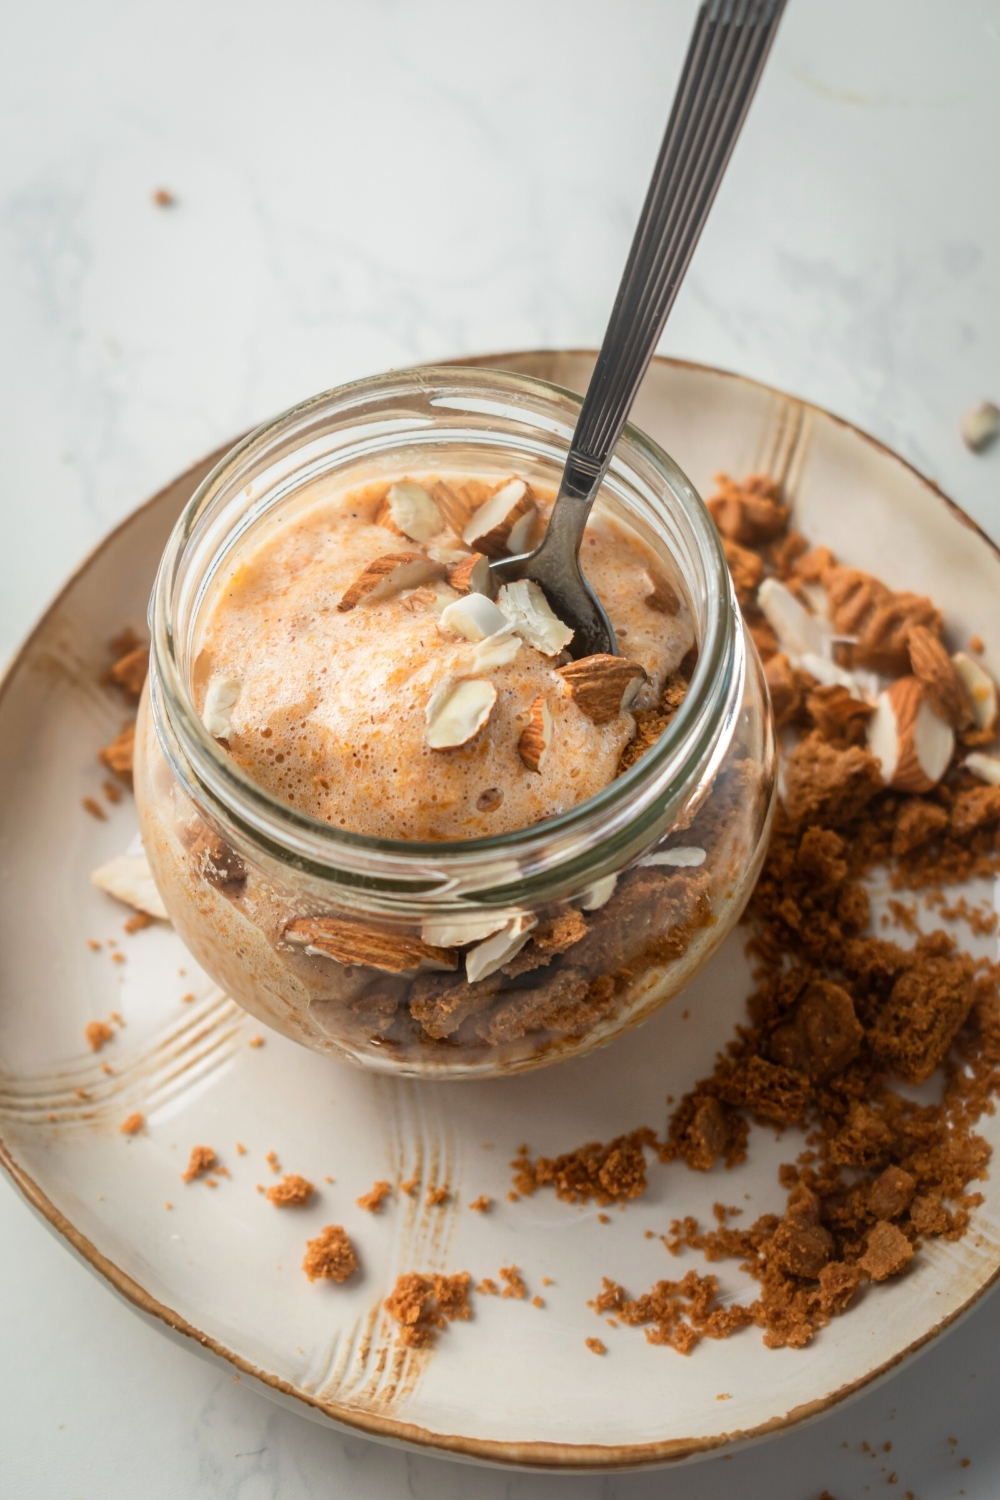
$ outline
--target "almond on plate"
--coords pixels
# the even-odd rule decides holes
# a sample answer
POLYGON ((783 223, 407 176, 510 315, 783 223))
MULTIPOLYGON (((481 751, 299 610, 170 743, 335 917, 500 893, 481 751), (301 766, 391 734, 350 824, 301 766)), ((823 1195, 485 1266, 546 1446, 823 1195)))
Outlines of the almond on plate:
POLYGON ((899 791, 921 793, 930 790, 945 774, 954 752, 955 740, 951 726, 934 711, 920 682, 913 676, 898 679, 879 695, 867 732, 869 749, 879 762, 885 783, 899 791))
POLYGON ((531 771, 540 773, 543 769, 551 742, 553 727, 552 717, 544 696, 539 695, 531 705, 529 722, 519 738, 518 753, 525 766, 531 771))
POLYGON ((923 687, 926 697, 936 713, 957 729, 972 721, 972 705, 966 688, 940 639, 923 625, 913 625, 908 632, 907 645, 913 673, 923 687))
POLYGON ((417 553, 389 553, 376 558, 363 570, 345 592, 337 606, 338 611, 347 612, 363 600, 372 601, 387 597, 406 588, 413 588, 443 576, 445 567, 417 553))
POLYGON ((431 749, 440 750, 456 748, 469 742, 485 725, 496 702, 497 690, 493 683, 485 679, 453 680, 449 679, 434 692, 426 707, 427 743, 431 749))
POLYGON ((647 675, 641 664, 628 659, 601 653, 569 663, 556 669, 577 705, 594 723, 600 725, 611 721, 628 708, 647 679, 647 675))
POLYGON ((997 688, 992 679, 979 664, 964 652, 958 652, 951 659, 954 669, 969 698, 976 728, 984 732, 991 732, 996 728, 998 712, 997 688))
POLYGON ((391 485, 375 516, 375 522, 418 542, 427 542, 442 531, 444 523, 441 511, 426 489, 414 481, 405 479, 391 485))
POLYGON ((504 485, 473 513, 463 529, 462 538, 467 545, 492 558, 525 550, 536 512, 535 497, 529 485, 524 480, 514 479, 504 485))

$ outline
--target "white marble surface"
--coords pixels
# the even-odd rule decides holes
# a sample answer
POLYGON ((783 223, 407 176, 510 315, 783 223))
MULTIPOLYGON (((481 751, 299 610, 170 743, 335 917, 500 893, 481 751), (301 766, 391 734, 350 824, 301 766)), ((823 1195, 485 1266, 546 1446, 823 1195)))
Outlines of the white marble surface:
MULTIPOLYGON (((442 0, 215 1, 38 0, 5 8, 0 59, 0 497, 6 543, 0 551, 0 654, 7 656, 66 573, 113 522, 205 450, 300 397, 363 373, 465 352, 599 341, 695 9, 694 0, 512 0, 501 8, 442 0), (174 209, 154 208, 150 192, 162 184, 178 195, 174 209)), ((958 417, 984 395, 1000 401, 1000 216, 994 148, 1000 135, 1000 0, 792 0, 769 69, 664 341, 665 351, 743 371, 819 402, 868 428, 929 473, 991 533, 1000 537, 1000 450, 976 459, 959 443, 958 417)), ((913 1492, 921 1500, 998 1493, 1000 1449, 993 1392, 1000 1377, 1000 1300, 995 1298, 891 1382, 808 1429, 677 1472, 570 1480, 473 1469, 338 1436, 274 1404, 145 1326, 51 1239, 5 1182, 0 1193, 0 1492, 20 1500, 253 1500, 328 1497, 615 1500, 846 1497, 913 1492)))

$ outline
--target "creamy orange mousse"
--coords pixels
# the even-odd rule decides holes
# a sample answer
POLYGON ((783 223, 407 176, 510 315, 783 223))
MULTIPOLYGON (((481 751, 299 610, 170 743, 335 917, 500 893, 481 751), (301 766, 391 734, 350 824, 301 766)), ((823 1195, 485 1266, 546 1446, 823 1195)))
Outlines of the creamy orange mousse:
POLYGON ((300 812, 355 833, 397 840, 460 840, 507 832, 559 814, 594 795, 616 777, 623 750, 636 733, 632 708, 652 707, 695 640, 690 611, 662 561, 636 532, 598 507, 588 523, 581 556, 585 573, 612 621, 620 655, 571 660, 572 631, 552 613, 538 585, 524 581, 496 588, 487 561, 538 545, 554 499, 518 477, 491 481, 469 476, 406 475, 396 481, 336 492, 322 482, 296 501, 295 510, 253 531, 211 588, 201 614, 193 683, 196 707, 207 727, 251 779, 300 812))

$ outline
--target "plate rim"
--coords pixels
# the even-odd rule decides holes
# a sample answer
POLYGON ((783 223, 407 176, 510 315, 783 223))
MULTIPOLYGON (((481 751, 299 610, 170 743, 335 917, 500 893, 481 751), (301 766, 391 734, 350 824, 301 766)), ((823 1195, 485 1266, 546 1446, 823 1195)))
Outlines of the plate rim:
MULTIPOLYGON (((750 1444, 816 1419, 889 1376, 964 1318, 1000 1282, 1000 1264, 967 1300, 889 1360, 835 1390, 752 1427, 707 1436, 615 1445, 535 1441, 515 1442, 434 1432, 417 1424, 323 1400, 258 1367, 162 1303, 106 1255, 53 1203, 39 1183, 16 1161, 0 1135, 0 1168, 51 1232, 67 1242, 70 1249, 122 1299, 164 1331, 191 1340, 199 1351, 216 1357, 265 1386, 268 1392, 304 1409, 301 1414, 380 1441, 399 1443, 420 1452, 435 1452, 444 1457, 532 1471, 601 1472, 651 1468, 707 1456, 720 1449, 750 1444)), ((14 651, 0 676, 0 708, 26 655, 77 582, 125 530, 172 491, 199 472, 203 479, 245 433, 199 458, 124 517, 81 559, 14 651)), ((821 406, 739 372, 676 357, 656 355, 655 364, 736 381, 817 414, 854 434, 870 447, 905 468, 1000 560, 1000 547, 938 484, 895 450, 855 424, 821 406)), ((526 348, 436 361, 435 367, 506 368, 502 363, 548 355, 597 358, 594 348, 526 348)))

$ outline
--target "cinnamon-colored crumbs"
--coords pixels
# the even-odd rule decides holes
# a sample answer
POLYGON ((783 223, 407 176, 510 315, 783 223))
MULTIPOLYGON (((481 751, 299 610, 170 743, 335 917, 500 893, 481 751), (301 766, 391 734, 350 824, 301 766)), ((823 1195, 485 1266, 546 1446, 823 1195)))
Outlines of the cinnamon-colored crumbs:
POLYGON ((414 1175, 405 1181, 400 1183, 399 1190, 408 1196, 412 1196, 415 1192, 420 1183, 420 1179, 419 1175, 414 1175))
POLYGON ((256 1035, 250 1039, 248 1045, 252 1048, 258 1048, 264 1046, 265 1038, 261 1035, 256 1035))
POLYGON ((142 911, 137 911, 130 916, 123 924, 123 929, 126 933, 131 934, 144 929, 153 924, 154 918, 149 914, 142 911))
POLYGON ((144 1122, 144 1115, 140 1112, 135 1112, 130 1115, 120 1124, 119 1129, 122 1134, 133 1135, 137 1133, 142 1129, 144 1122))
POLYGON ((497 1283, 491 1278, 483 1278, 476 1288, 476 1291, 483 1295, 499 1295, 500 1289, 497 1283))
POLYGON ((532 1306, 540 1309, 545 1306, 544 1300, 541 1296, 537 1294, 531 1298, 532 1306))
MULTIPOLYGON (((785 797, 778 809, 767 859, 748 910, 756 987, 748 1000, 748 1018, 715 1066, 676 1106, 663 1143, 647 1128, 550 1159, 517 1154, 514 1186, 526 1195, 547 1184, 568 1201, 627 1201, 646 1190, 644 1150, 700 1170, 745 1159, 752 1119, 780 1128, 793 1122, 807 1133, 808 1149, 778 1174, 787 1196, 785 1209, 737 1230, 716 1210, 717 1227, 703 1231, 693 1217, 675 1221, 665 1242, 673 1254, 696 1248, 710 1261, 737 1259, 759 1285, 753 1303, 719 1305, 717 1278, 692 1272, 635 1298, 607 1279, 593 1308, 646 1328, 648 1338, 687 1353, 704 1337, 724 1337, 751 1323, 762 1329, 766 1346, 802 1348, 832 1317, 844 1313, 863 1281, 888 1281, 906 1271, 923 1240, 936 1236, 959 1239, 982 1196, 969 1187, 985 1175, 991 1149, 973 1128, 1000 1088, 1000 965, 972 961, 945 930, 919 935, 909 949, 873 935, 865 876, 880 866, 896 891, 929 891, 927 909, 942 908, 941 887, 1000 872, 1000 790, 977 783, 957 757, 938 786, 919 797, 883 788, 878 765, 861 743, 866 713, 783 663, 768 674, 801 737, 785 761, 785 797), (944 1075, 940 1102, 919 1106, 893 1086, 923 1082, 939 1070, 944 1075)), ((752 634, 766 657, 778 654, 753 595, 762 576, 777 576, 793 589, 821 582, 837 634, 851 637, 841 660, 892 676, 909 672, 908 632, 920 626, 922 646, 942 635, 942 615, 922 596, 894 592, 869 575, 841 567, 825 547, 811 550, 767 506, 760 512, 767 535, 753 533, 756 500, 780 501, 776 488, 756 479, 741 486, 726 480, 712 503, 752 634)), ((948 910, 985 933, 995 928, 990 913, 958 903, 948 910)), ((913 909, 899 902, 892 914, 905 927, 913 926, 913 909)))
POLYGON ((425 1198, 425 1207, 431 1207, 442 1206, 450 1200, 450 1189, 446 1186, 437 1186, 439 1187, 429 1189, 425 1198))
POLYGON ((130 723, 107 745, 98 752, 98 757, 102 764, 127 785, 132 785, 135 729, 134 723, 130 723))
POLYGON ((91 816, 100 821, 107 821, 107 814, 98 802, 92 797, 88 797, 81 798, 81 805, 91 816))
POLYGON ((492 1202, 491 1198, 486 1195, 481 1195, 470 1202, 468 1206, 471 1210, 479 1212, 486 1212, 490 1209, 492 1202))
POLYGON ((190 1182, 208 1173, 216 1166, 217 1160, 216 1154, 213 1148, 201 1145, 197 1145, 192 1148, 188 1165, 182 1176, 183 1181, 190 1182))
POLYGON ((89 1022, 85 1028, 85 1037, 92 1051, 97 1052, 102 1048, 104 1044, 113 1038, 113 1029, 105 1022, 96 1020, 89 1022))
POLYGON ((600 1355, 604 1355, 607 1351, 606 1347, 600 1339, 592 1337, 585 1338, 585 1346, 593 1353, 600 1355))
POLYGON ((299 1174, 286 1174, 280 1182, 269 1187, 266 1194, 268 1200, 277 1207, 298 1206, 306 1206, 315 1190, 314 1185, 299 1174))
POLYGON ((329 1225, 324 1228, 317 1237, 307 1242, 306 1253, 302 1263, 303 1270, 311 1282, 321 1279, 330 1280, 339 1283, 346 1281, 358 1269, 358 1259, 351 1240, 341 1225, 329 1225))
POLYGON ((355 1200, 358 1207, 373 1213, 379 1211, 383 1202, 391 1192, 391 1185, 386 1181, 378 1180, 368 1192, 355 1200))
POLYGON ((511 1265, 507 1267, 501 1267, 498 1274, 504 1284, 501 1296, 505 1298, 523 1299, 527 1294, 527 1289, 519 1273, 517 1265, 511 1265))
POLYGON ((445 1275, 411 1272, 399 1276, 390 1295, 382 1305, 398 1325, 397 1344, 410 1347, 427 1347, 434 1343, 438 1333, 449 1321, 466 1320, 472 1318, 472 1309, 468 1301, 471 1279, 468 1271, 445 1275))

